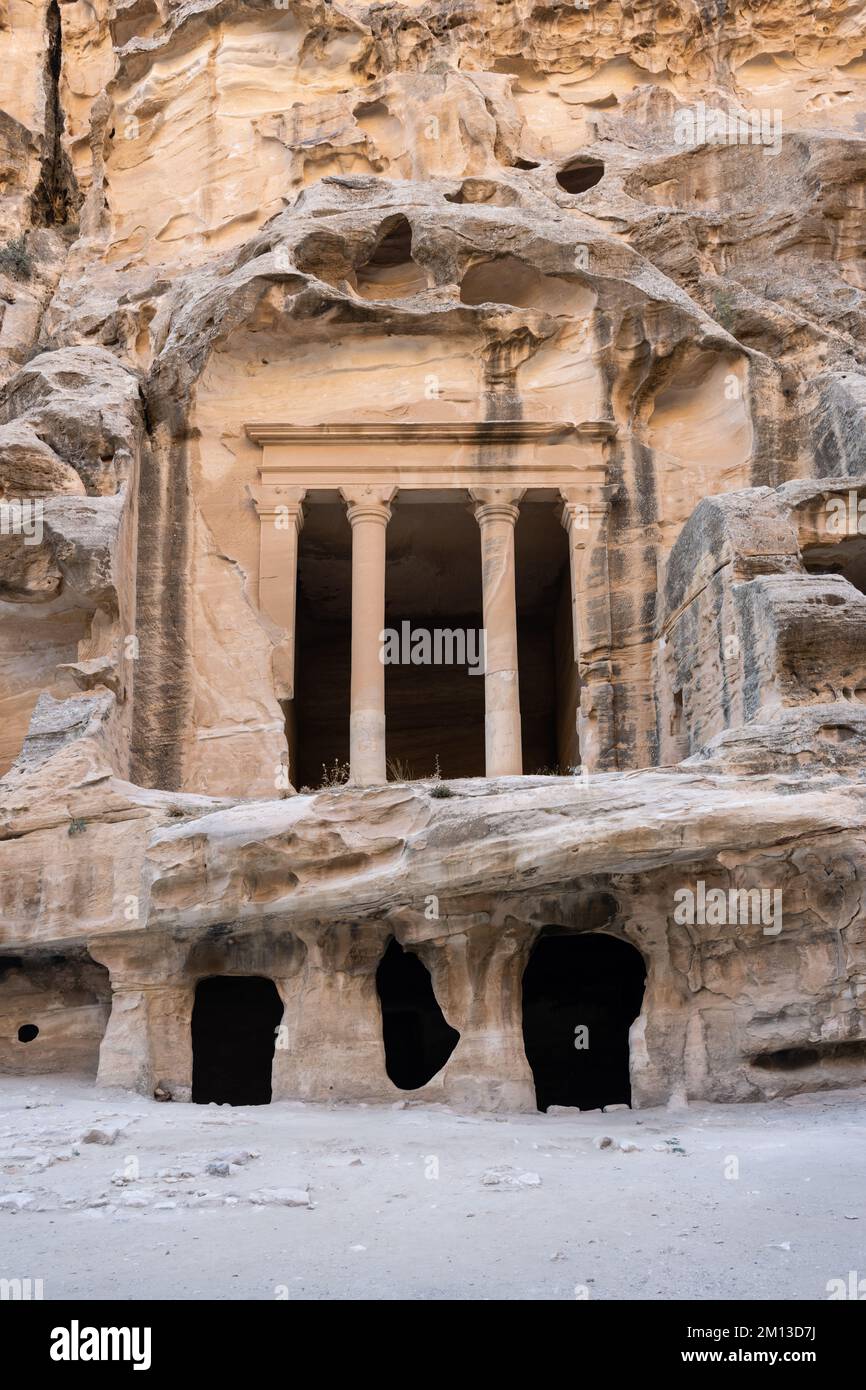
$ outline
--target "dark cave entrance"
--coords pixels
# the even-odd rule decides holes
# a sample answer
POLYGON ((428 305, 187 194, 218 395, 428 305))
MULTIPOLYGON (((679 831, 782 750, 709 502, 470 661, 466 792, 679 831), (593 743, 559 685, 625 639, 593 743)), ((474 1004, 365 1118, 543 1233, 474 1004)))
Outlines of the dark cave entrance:
POLYGON ((459 1039, 459 1032, 448 1025, 435 996, 429 972, 417 956, 405 950, 392 938, 377 968, 376 981, 381 1010, 387 1074, 394 1085, 403 1090, 416 1090, 428 1082, 444 1067, 459 1039))
POLYGON ((628 1032, 641 1007, 645 981, 645 964, 639 952, 628 943, 609 935, 592 933, 574 934, 553 933, 541 936, 533 949, 523 977, 523 1024, 525 1052, 534 1076, 538 1109, 544 1111, 553 1104, 589 1110, 611 1104, 631 1102, 628 1032))
POLYGON ((571 195, 582 194, 598 184, 604 176, 606 165, 599 159, 588 157, 571 161, 558 171, 556 177, 558 185, 571 195))
POLYGON ((264 977, 214 976, 198 981, 192 1017, 193 1070, 192 1097, 193 1103, 206 1104, 257 1105, 270 1103, 272 1062, 275 1048, 275 1032, 283 1015, 283 1005, 273 981, 264 977))

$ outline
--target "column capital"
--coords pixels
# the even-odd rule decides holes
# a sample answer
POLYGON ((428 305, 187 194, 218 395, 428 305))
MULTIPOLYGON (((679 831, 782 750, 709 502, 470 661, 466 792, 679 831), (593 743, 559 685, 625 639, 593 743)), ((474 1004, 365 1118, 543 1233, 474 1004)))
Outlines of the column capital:
POLYGON ((480 525, 491 520, 506 520, 514 527, 519 515, 519 506, 527 489, 503 486, 470 488, 469 495, 474 506, 474 513, 480 525))
POLYGON ((589 530, 590 509, 587 503, 565 499, 561 504, 560 509, 560 522, 571 538, 576 539, 575 532, 589 530))
POLYGON ((559 489, 561 501, 560 521, 572 540, 577 541, 579 532, 597 531, 599 526, 607 517, 614 488, 610 484, 599 487, 581 488, 563 487, 559 489))
POLYGON ((347 507, 347 516, 350 524, 353 528, 360 520, 376 521, 386 526, 391 516, 391 504, 398 490, 396 485, 359 485, 340 488, 340 494, 347 507))
POLYGON ((294 520, 298 530, 302 529, 304 518, 303 504, 307 493, 305 488, 282 484, 260 483, 247 485, 247 493, 253 501, 260 519, 272 519, 278 517, 286 517, 294 520))

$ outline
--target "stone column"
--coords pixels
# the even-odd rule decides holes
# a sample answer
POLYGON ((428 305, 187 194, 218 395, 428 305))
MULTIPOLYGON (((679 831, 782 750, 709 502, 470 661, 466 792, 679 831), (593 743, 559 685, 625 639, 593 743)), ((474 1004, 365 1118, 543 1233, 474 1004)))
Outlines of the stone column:
POLYGON ((434 992, 448 1023, 460 1032, 460 1040, 441 1073, 428 1086, 438 1083, 446 1102, 463 1107, 494 1110, 536 1110, 534 1081, 525 1053, 522 1026, 522 979, 534 931, 522 923, 496 921, 492 911, 486 923, 468 922, 466 931, 451 932, 460 919, 447 917, 448 937, 420 943, 417 953, 430 972, 434 992))
POLYGON ((165 1083, 178 1100, 189 1100, 191 1092, 192 1053, 190 1030, 193 989, 183 973, 188 946, 158 933, 138 932, 127 937, 94 937, 87 942, 91 957, 110 971, 112 1006, 99 1054, 98 1085, 119 1086, 149 1094, 159 1082, 165 1083))
POLYGON ((386 782, 385 669, 381 657, 381 634, 384 628, 386 556, 386 527, 391 515, 390 505, 397 487, 368 486, 341 490, 352 531, 352 617, 350 741, 350 781, 356 785, 373 785, 386 782))
POLYGON ((395 1089, 387 1077, 381 1016, 376 985, 376 970, 385 948, 386 930, 372 929, 357 933, 354 927, 338 926, 324 933, 311 926, 296 930, 306 949, 302 968, 289 976, 277 976, 276 983, 285 1006, 282 1022, 287 1027, 286 1049, 276 1049, 273 1072, 273 1098, 327 1101, 333 1099, 382 1102, 395 1099, 395 1089))
POLYGON ((612 663, 612 625, 607 546, 607 533, 611 488, 606 485, 590 489, 560 489, 563 504, 561 519, 568 536, 569 548, 575 660, 579 664, 581 695, 578 728, 582 765, 591 770, 602 770, 616 766, 612 663))
POLYGON ((276 695, 281 701, 294 699, 295 629, 299 535, 303 525, 303 502, 306 489, 276 484, 262 484, 249 488, 260 520, 260 549, 258 594, 259 608, 285 634, 277 644, 274 657, 274 668, 276 695))
POLYGON ((485 744, 487 777, 522 774, 521 724, 518 679, 517 623, 515 587, 514 531, 525 489, 492 487, 470 490, 481 534, 483 601, 483 619, 486 636, 485 667, 485 744))

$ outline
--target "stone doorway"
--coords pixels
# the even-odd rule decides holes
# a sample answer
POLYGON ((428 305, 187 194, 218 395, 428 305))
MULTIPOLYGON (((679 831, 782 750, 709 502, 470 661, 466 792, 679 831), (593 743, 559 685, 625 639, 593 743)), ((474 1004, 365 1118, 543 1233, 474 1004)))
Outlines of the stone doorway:
POLYGON ((272 1065, 275 1046, 275 1033, 283 1014, 283 1005, 273 980, 262 977, 234 976, 213 976, 198 981, 192 1017, 193 1072, 192 1097, 193 1103, 206 1104, 257 1105, 270 1103, 272 1065))
POLYGON ((429 972, 417 956, 403 949, 392 937, 377 969, 376 982, 381 1011, 387 1075, 394 1085, 403 1090, 415 1090, 426 1084, 445 1066, 461 1035, 447 1023, 435 996, 429 972))
POLYGON ((534 947, 523 977, 523 1025, 525 1052, 534 1076, 538 1109, 545 1112, 553 1104, 588 1110, 619 1103, 631 1104, 629 1065, 629 1028, 641 1010, 645 981, 645 963, 636 948, 623 940, 601 933, 566 933, 554 930, 542 933, 534 947))

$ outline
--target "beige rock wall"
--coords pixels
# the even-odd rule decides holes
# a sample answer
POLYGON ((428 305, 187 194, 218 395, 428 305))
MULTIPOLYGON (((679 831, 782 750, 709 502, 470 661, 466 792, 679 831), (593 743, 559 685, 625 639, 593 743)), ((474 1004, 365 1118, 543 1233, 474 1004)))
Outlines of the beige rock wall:
MULTIPOLYGON (((860 900, 866 563, 857 516, 865 475, 866 10, 837 0, 552 4, 339 4, 316 0, 74 0, 58 5, 0 5, 0 500, 39 503, 44 525, 37 545, 0 527, 0 950, 18 960, 0 980, 0 1020, 12 1067, 93 1063, 99 1036, 101 1080, 189 1097, 195 982, 211 973, 264 974, 278 983, 292 1042, 274 1062, 275 1095, 380 1100, 395 1094, 387 1078, 374 972, 391 935, 419 953, 460 1044, 424 1094, 465 1105, 532 1106, 520 1007, 521 972, 543 928, 608 932, 637 946, 649 969, 643 1008, 630 1037, 633 1096, 642 1104, 686 1096, 744 1099, 857 1080, 866 1040, 860 900), (554 593, 548 627, 522 637, 524 667, 552 646, 550 758, 585 775, 489 783, 477 779, 295 796, 284 775, 305 729, 284 699, 287 633, 259 607, 259 521, 250 495, 265 454, 245 429, 251 424, 468 427, 471 437, 437 464, 420 446, 414 461, 469 502, 465 467, 498 468, 528 507, 560 507, 557 448, 491 445, 491 425, 573 425, 571 505, 592 501, 586 540, 569 555, 579 660, 569 662, 570 590, 554 593), (785 927, 678 922, 675 895, 695 884, 784 893, 785 927), (764 145, 682 138, 698 111, 756 116, 764 145), (827 501, 854 494, 854 530, 827 532, 827 501), (89 950, 88 986, 44 962, 89 950), (26 1006, 45 1021, 32 1045, 13 1038, 26 1006)), ((430 551, 446 524, 438 510, 428 529, 403 513, 393 569, 419 617, 469 603, 470 583, 443 582, 430 551)), ((318 585, 348 605, 348 536, 336 536, 340 479, 308 499, 332 519, 310 527, 318 585)), ((537 603, 551 534, 527 515, 516 553, 537 603)), ((341 710, 331 629, 319 641, 322 718, 341 710)), ((437 752, 434 726, 414 750, 426 767, 437 752)))
POLYGON ((82 951, 72 951, 67 955, 53 953, 0 958, 0 1058, 4 1073, 29 1074, 65 1072, 96 1076, 99 1052, 112 1004, 107 972, 82 951))
MULTIPOLYGON (((435 800, 420 786, 361 793, 342 791, 210 812, 189 798, 175 804, 103 782, 87 791, 87 828, 70 838, 67 826, 26 832, 6 847, 55 864, 54 879, 67 883, 66 901, 52 906, 48 882, 20 878, 20 905, 40 898, 45 941, 88 941, 91 957, 110 970, 113 1006, 101 1050, 100 1077, 108 1083, 167 1088, 183 1100, 191 1083, 190 1018, 196 980, 212 974, 265 975, 276 980, 286 1007, 288 1046, 275 1051, 274 1094, 307 1098, 386 1099, 396 1093, 386 1074, 374 973, 390 935, 418 953, 429 969, 444 1017, 462 1036, 450 1060, 422 1093, 472 1107, 532 1108, 535 1103, 522 1041, 521 981, 530 952, 541 928, 606 931, 635 945, 649 970, 642 1012, 632 1031, 632 1087, 637 1105, 700 1096, 732 1101, 854 1082, 862 1071, 864 943, 860 923, 862 807, 858 792, 839 788, 838 773, 817 774, 797 793, 786 779, 764 779, 760 795, 727 773, 647 774, 641 786, 607 774, 588 786, 558 778, 455 783, 451 800, 435 800), (682 921, 678 894, 703 882, 705 892, 761 889, 781 895, 773 920, 682 921), (74 879, 49 846, 52 838, 92 850, 103 847, 93 871, 74 879), (166 828, 148 832, 156 815, 166 828), (427 915, 432 892, 438 916, 427 915)), ((4 903, 4 952, 27 954, 34 946, 28 914, 4 903)), ((32 996, 34 1023, 52 1014, 51 1000, 32 996)), ((21 991, 9 997, 10 1017, 23 1023, 21 991)), ((14 823, 23 831, 29 814, 23 805, 14 823)))

